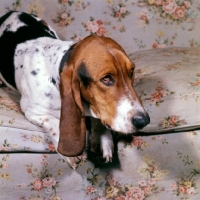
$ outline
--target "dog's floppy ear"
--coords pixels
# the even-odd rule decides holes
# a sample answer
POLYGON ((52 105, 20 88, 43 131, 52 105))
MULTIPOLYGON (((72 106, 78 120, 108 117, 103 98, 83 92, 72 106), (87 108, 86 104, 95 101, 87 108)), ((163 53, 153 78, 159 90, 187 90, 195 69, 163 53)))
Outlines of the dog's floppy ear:
POLYGON ((73 156, 77 156, 81 154, 85 148, 86 136, 85 117, 84 112, 81 100, 80 88, 80 84, 78 79, 77 74, 74 69, 75 68, 72 63, 68 65, 66 64, 61 73, 60 80, 61 107, 60 126, 60 136, 58 146, 58 152, 64 155, 69 157, 73 156))

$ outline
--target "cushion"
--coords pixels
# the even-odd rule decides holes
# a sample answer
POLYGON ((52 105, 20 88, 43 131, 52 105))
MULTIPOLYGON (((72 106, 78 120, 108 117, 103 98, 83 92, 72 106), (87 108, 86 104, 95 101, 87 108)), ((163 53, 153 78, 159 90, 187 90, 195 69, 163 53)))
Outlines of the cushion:
POLYGON ((169 132, 174 131, 189 130, 200 127, 200 61, 200 48, 180 48, 176 48, 154 49, 141 51, 133 53, 130 56, 131 60, 136 64, 135 89, 142 100, 143 104, 151 119, 151 123, 142 130, 145 132, 169 132))
POLYGON ((6 87, 0 87, 0 139, 1 137, 0 144, 0 151, 9 152, 18 152, 22 151, 37 152, 55 152, 55 149, 53 145, 49 136, 43 130, 43 129, 29 122, 25 117, 20 108, 19 102, 20 98, 20 94, 17 92, 10 89, 6 87))

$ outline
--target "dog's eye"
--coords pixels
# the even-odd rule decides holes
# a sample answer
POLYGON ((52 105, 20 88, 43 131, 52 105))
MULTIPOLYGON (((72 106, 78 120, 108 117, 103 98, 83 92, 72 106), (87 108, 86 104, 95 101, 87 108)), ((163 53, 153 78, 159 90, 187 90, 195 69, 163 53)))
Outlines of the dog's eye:
POLYGON ((130 74, 131 79, 134 75, 134 72, 135 68, 132 68, 130 74))
POLYGON ((107 75, 101 79, 101 83, 102 82, 107 86, 112 86, 114 83, 113 78, 109 75, 107 75))

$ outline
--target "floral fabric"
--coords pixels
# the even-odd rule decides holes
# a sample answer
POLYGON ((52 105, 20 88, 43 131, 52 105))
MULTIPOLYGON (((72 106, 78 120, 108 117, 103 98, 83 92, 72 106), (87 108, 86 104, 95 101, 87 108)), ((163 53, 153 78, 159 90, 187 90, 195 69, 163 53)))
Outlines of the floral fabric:
POLYGON ((107 164, 102 162, 101 158, 88 154, 88 158, 81 162, 77 170, 72 170, 62 158, 57 154, 48 134, 44 133, 42 129, 28 122, 21 111, 19 106, 20 94, 5 87, 0 87, 0 199, 33 200, 155 200, 195 200, 200 199, 200 138, 199 97, 200 77, 199 73, 200 57, 199 41, 200 33, 199 18, 200 0, 97 0, 93 1, 89 0, 0 0, 0 16, 12 10, 16 10, 38 15, 50 24, 56 31, 61 39, 78 41, 88 35, 93 34, 108 36, 113 38, 124 48, 136 65, 135 88, 151 118, 151 123, 143 130, 145 134, 141 133, 127 140, 119 140, 112 164, 107 164), (170 48, 175 46, 180 46, 183 48, 170 48))
POLYGON ((114 39, 129 53, 142 49, 159 48, 175 46, 182 46, 187 47, 200 46, 200 28, 199 24, 200 16, 200 0, 116 0, 35 0, 0 0, 0 16, 11 10, 16 10, 25 12, 35 14, 47 21, 56 31, 61 39, 66 40, 72 40, 77 41, 92 33, 93 34, 108 36, 114 39))
POLYGON ((200 92, 200 76, 199 72, 200 64, 200 48, 164 48, 166 49, 146 50, 137 52, 130 55, 130 58, 136 63, 135 87, 151 119, 151 123, 142 130, 149 132, 165 132, 175 130, 183 130, 196 128, 200 128, 200 114, 199 116, 200 108, 199 100, 200 92))
POLYGON ((88 152, 88 159, 81 162, 77 170, 71 169, 67 164, 55 151, 55 149, 48 135, 39 128, 28 122, 21 111, 19 105, 20 94, 5 87, 0 88, 0 181, 0 199, 39 200, 72 200, 76 199, 85 200, 150 200, 161 199, 166 200, 171 199, 175 200, 192 199, 196 200, 200 198, 200 151, 199 147, 200 141, 200 131, 194 128, 199 128, 199 74, 198 70, 200 61, 200 48, 176 48, 171 48, 142 51, 131 54, 130 58, 135 62, 136 66, 135 88, 143 101, 145 108, 149 112, 151 119, 151 123, 144 130, 146 136, 142 133, 136 135, 128 140, 120 140, 117 145, 117 149, 112 163, 109 164, 103 163, 102 159, 88 152))
POLYGON ((136 200, 161 199, 168 200, 169 198, 174 200, 181 199, 199 199, 200 195, 200 174, 199 151, 199 131, 193 131, 164 135, 143 137, 135 137, 133 141, 129 143, 121 141, 118 145, 118 157, 114 159, 113 164, 102 164, 98 166, 91 161, 82 162, 77 170, 72 169, 56 154, 52 154, 0 153, 0 199, 39 200, 47 199, 56 200, 72 200, 76 199, 85 200, 114 200, 127 200, 132 199, 136 200))

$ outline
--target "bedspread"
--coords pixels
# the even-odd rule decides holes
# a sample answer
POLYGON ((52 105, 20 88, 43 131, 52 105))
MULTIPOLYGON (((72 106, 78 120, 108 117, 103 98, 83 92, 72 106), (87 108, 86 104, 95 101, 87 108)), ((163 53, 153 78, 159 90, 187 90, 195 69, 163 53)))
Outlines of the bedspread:
POLYGON ((86 160, 81 162, 77 170, 71 169, 63 159, 57 154, 53 145, 48 135, 40 128, 28 122, 19 108, 20 95, 6 87, 0 87, 0 199, 31 200, 107 200, 160 200, 192 199, 196 200, 200 198, 200 117, 199 113, 200 109, 199 99, 200 95, 200 48, 170 48, 140 51, 130 54, 130 58, 136 63, 135 87, 143 103, 151 118, 151 123, 140 132, 126 140, 118 139, 115 156, 113 162, 108 164, 102 162, 100 158, 90 154, 86 160))

